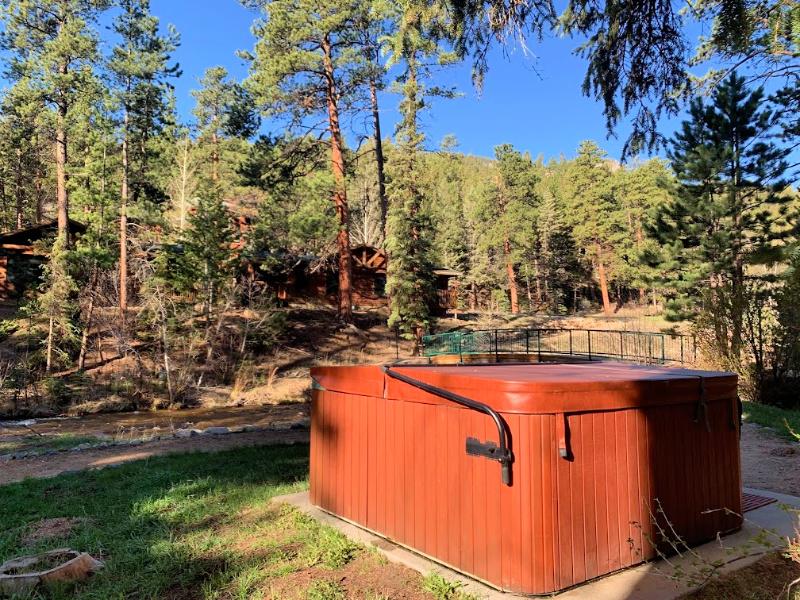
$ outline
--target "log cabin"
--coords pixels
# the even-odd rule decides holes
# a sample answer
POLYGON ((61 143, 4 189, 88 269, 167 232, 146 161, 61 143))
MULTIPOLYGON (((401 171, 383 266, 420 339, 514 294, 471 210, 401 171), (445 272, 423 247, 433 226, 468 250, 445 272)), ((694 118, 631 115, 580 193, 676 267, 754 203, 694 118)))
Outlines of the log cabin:
MULTIPOLYGON (((21 297, 28 291, 36 288, 41 282, 42 266, 47 260, 49 252, 50 238, 54 238, 57 231, 57 220, 52 220, 40 224, 0 234, 0 300, 7 300, 21 297)), ((85 233, 86 226, 76 221, 69 220, 69 237, 85 233)))
MULTIPOLYGON (((275 289, 277 297, 281 302, 287 304, 293 300, 314 299, 335 303, 338 291, 338 269, 335 262, 323 262, 313 257, 285 257, 280 261, 281 265, 262 276, 269 286, 275 289)), ((388 259, 384 250, 366 245, 352 247, 353 273, 352 285, 353 293, 353 304, 357 307, 381 307, 387 305, 386 282, 388 259)), ((457 279, 459 273, 450 269, 438 268, 432 272, 435 285, 435 296, 431 307, 433 314, 442 315, 457 308, 457 279)))

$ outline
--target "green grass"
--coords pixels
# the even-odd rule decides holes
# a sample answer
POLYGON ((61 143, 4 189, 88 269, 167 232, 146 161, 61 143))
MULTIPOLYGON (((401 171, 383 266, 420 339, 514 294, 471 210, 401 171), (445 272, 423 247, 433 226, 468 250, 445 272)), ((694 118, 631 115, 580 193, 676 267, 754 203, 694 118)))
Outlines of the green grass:
POLYGON ((774 429, 780 435, 785 438, 797 441, 797 435, 800 435, 800 411, 792 410, 787 410, 775 407, 751 402, 743 402, 743 417, 746 421, 774 429))
POLYGON ((327 529, 289 509, 278 510, 267 505, 273 496, 302 490, 306 486, 308 446, 298 445, 238 449, 216 454, 191 454, 153 458, 111 469, 64 475, 47 480, 28 480, 0 488, 0 562, 16 556, 65 546, 85 551, 106 561, 106 569, 76 589, 52 590, 39 598, 119 599, 124 598, 252 598, 265 580, 308 567, 310 558, 339 565, 353 555, 351 549, 327 529), (53 539, 29 545, 24 539, 41 518, 82 517, 81 525, 64 539, 53 539))
POLYGON ((435 600, 478 600, 473 596, 460 591, 464 584, 449 581, 440 574, 436 572, 431 572, 423 579, 423 588, 434 596, 435 600))
POLYGON ((324 580, 319 580, 312 583, 309 587, 306 593, 307 600, 347 600, 346 592, 340 583, 324 580))
POLYGON ((84 444, 98 445, 103 441, 96 437, 72 434, 57 434, 53 435, 27 435, 5 440, 0 439, 0 454, 6 454, 24 451, 32 451, 39 454, 52 450, 66 450, 84 444))

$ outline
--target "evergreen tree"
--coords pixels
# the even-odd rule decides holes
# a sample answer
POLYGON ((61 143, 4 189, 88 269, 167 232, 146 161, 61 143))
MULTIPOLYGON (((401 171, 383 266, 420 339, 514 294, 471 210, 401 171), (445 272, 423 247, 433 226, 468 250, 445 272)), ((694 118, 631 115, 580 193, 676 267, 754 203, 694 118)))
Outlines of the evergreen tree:
POLYGON ((396 130, 397 149, 390 164, 388 193, 389 205, 387 248, 388 258, 387 289, 391 302, 390 327, 395 327, 405 335, 415 337, 419 343, 430 321, 430 305, 433 298, 431 250, 433 232, 429 213, 425 210, 419 170, 419 157, 425 137, 419 128, 419 113, 425 106, 425 97, 431 95, 453 95, 449 91, 434 87, 426 88, 425 79, 434 65, 447 64, 452 57, 439 46, 447 30, 447 14, 434 5, 410 0, 402 3, 403 17, 391 41, 392 63, 401 65, 401 74, 397 81, 397 88, 402 96, 399 109, 401 117, 396 130))
POLYGON ((656 250, 653 239, 648 236, 648 229, 652 224, 652 213, 669 202, 672 175, 667 164, 662 159, 653 159, 633 167, 619 169, 613 176, 614 195, 618 198, 626 235, 622 240, 617 251, 623 258, 619 263, 618 278, 628 286, 638 290, 639 302, 644 303, 646 299, 646 290, 655 283, 657 275, 648 265, 644 258, 656 250))
MULTIPOLYGON (((324 115, 325 127, 329 133, 331 170, 333 177, 332 201, 339 220, 336 238, 339 271, 338 308, 339 317, 346 322, 352 321, 352 261, 349 232, 349 207, 347 198, 345 152, 340 122, 343 114, 355 108, 355 102, 363 96, 364 87, 374 75, 364 54, 360 33, 365 22, 369 21, 369 4, 359 0, 274 0, 266 5, 267 18, 256 23, 253 29, 258 41, 253 55, 248 55, 252 62, 249 84, 267 114, 288 118, 291 126, 308 127, 310 119, 324 115)), ((260 5, 260 1, 245 3, 260 5)))
POLYGON ((541 277, 541 289, 543 302, 557 313, 562 305, 577 309, 578 290, 583 287, 592 275, 576 247, 568 214, 569 187, 567 184, 569 165, 566 161, 553 161, 542 167, 538 194, 541 199, 536 226, 538 238, 537 252, 539 260, 539 268, 536 273, 541 277))
POLYGON ((584 141, 579 147, 577 157, 568 170, 568 211, 569 221, 576 242, 593 264, 600 287, 603 309, 606 314, 610 314, 611 310, 609 287, 609 268, 615 265, 621 243, 625 236, 620 207, 612 186, 612 174, 603 151, 592 141, 584 141))
POLYGON ((509 144, 496 146, 497 174, 495 192, 486 208, 485 216, 486 220, 485 240, 489 245, 501 250, 503 265, 506 275, 511 312, 515 314, 519 312, 519 295, 516 269, 524 259, 526 249, 530 249, 536 242, 536 209, 538 202, 536 187, 539 179, 530 157, 517 151, 509 144))
POLYGON ((469 248, 468 226, 464 204, 465 190, 463 157, 456 152, 458 143, 455 136, 446 136, 443 140, 438 153, 427 156, 423 164, 425 170, 435 181, 425 183, 430 189, 430 210, 434 217, 436 232, 434 240, 434 251, 440 265, 453 269, 465 275, 469 267, 469 248))
POLYGON ((669 156, 678 181, 675 199, 659 215, 655 230, 665 250, 663 269, 667 273, 670 299, 668 309, 673 317, 687 317, 697 313, 703 290, 710 288, 729 289, 731 301, 730 330, 719 341, 719 347, 732 357, 738 356, 742 346, 742 327, 746 279, 754 274, 747 271, 753 264, 776 258, 775 253, 781 249, 772 242, 787 233, 787 204, 790 198, 782 193, 786 185, 782 178, 786 170, 788 150, 778 147, 770 134, 776 122, 776 114, 764 105, 764 89, 749 90, 743 78, 733 74, 714 92, 709 103, 699 98, 692 102, 688 118, 672 140, 669 156))
POLYGON ((213 308, 222 296, 226 287, 231 281, 235 273, 236 257, 232 251, 232 247, 235 240, 234 220, 222 200, 219 190, 212 187, 199 194, 196 208, 189 218, 189 226, 183 239, 185 255, 184 266, 180 274, 186 287, 194 287, 202 296, 207 329, 210 327, 213 308))
POLYGON ((159 20, 150 13, 149 0, 120 0, 121 14, 114 20, 113 29, 120 38, 120 44, 114 48, 108 66, 116 85, 116 94, 121 113, 121 183, 119 217, 119 308, 124 320, 128 304, 128 204, 131 198, 132 162, 138 162, 137 177, 133 179, 141 189, 147 178, 147 143, 160 129, 169 116, 165 93, 168 79, 178 73, 178 65, 169 65, 170 58, 178 43, 177 33, 171 27, 167 36, 159 35, 159 20))
POLYGON ((66 240, 65 247, 69 246, 69 199, 67 166, 68 162, 68 131, 75 116, 75 109, 93 94, 96 82, 94 68, 97 61, 97 37, 93 26, 100 13, 108 7, 109 0, 7 0, 0 9, 0 15, 5 26, 0 39, 2 47, 12 52, 6 75, 13 81, 27 80, 29 88, 37 93, 42 102, 54 110, 54 130, 57 216, 59 236, 66 240))
POLYGON ((4 212, 2 219, 4 229, 20 229, 31 223, 38 223, 41 218, 43 198, 41 192, 44 176, 53 150, 44 141, 46 131, 44 121, 41 117, 44 107, 38 94, 30 88, 28 80, 20 80, 8 90, 0 106, 0 112, 3 116, 0 122, 0 164, 4 212))
POLYGON ((224 67, 216 66, 208 69, 200 81, 200 89, 192 92, 196 102, 194 113, 196 117, 200 146, 210 148, 209 156, 211 165, 210 180, 217 185, 221 180, 220 168, 222 160, 221 146, 224 138, 248 138, 254 135, 261 123, 254 109, 253 100, 242 85, 230 79, 227 71, 224 67))

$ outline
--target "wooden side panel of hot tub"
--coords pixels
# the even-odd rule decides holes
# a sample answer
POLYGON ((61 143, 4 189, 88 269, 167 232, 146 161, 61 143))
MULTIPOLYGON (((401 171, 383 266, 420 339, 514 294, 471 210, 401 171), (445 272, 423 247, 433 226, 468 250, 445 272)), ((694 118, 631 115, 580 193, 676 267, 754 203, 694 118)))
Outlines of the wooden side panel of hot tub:
POLYGON ((660 540, 653 517, 666 529, 665 517, 690 544, 714 538, 716 532, 738 528, 739 518, 719 512, 703 514, 706 509, 728 508, 740 513, 741 493, 738 459, 738 430, 731 424, 729 402, 709 404, 709 432, 702 421, 696 424, 694 404, 568 415, 567 422, 570 459, 559 457, 557 421, 562 415, 504 415, 511 431, 514 458, 512 486, 502 485, 499 463, 465 454, 466 437, 495 440, 497 431, 486 416, 448 404, 435 405, 315 390, 312 412, 311 470, 310 477, 312 503, 504 590, 530 594, 548 594, 655 556, 650 540, 660 540))

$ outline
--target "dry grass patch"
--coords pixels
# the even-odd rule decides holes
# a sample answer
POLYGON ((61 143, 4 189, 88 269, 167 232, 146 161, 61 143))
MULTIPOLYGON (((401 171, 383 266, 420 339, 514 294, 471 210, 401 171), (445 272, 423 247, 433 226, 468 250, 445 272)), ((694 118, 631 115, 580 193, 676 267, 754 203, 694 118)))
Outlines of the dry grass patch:
POLYGON ((720 576, 701 589, 682 597, 687 600, 800 600, 800 588, 794 587, 790 596, 786 594, 789 584, 800 576, 800 564, 795 563, 776 552, 765 556, 752 565, 720 576))

